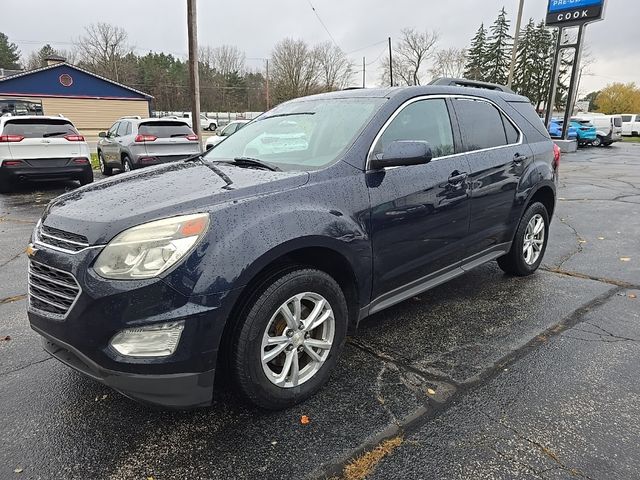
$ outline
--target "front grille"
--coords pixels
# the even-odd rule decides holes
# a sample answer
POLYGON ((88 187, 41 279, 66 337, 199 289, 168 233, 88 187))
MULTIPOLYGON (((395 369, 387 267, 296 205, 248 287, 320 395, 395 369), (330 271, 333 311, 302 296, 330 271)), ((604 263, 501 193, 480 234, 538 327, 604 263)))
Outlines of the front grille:
POLYGON ((88 239, 84 236, 64 231, 43 225, 41 225, 37 234, 39 242, 48 245, 72 252, 77 252, 89 246, 88 239))
POLYGON ((33 308, 59 316, 65 317, 80 293, 80 288, 72 274, 45 265, 34 261, 30 261, 29 268, 29 304, 33 308))

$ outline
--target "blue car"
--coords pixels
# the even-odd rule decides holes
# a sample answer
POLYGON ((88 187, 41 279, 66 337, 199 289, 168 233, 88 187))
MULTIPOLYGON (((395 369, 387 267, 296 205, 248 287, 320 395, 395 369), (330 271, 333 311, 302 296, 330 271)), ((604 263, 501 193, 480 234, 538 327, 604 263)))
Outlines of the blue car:
MULTIPOLYGON (((563 130, 562 126, 564 120, 552 119, 548 129, 549 133, 552 138, 561 138, 563 130)), ((568 139, 573 140, 577 139, 578 137, 577 129, 570 124, 568 136, 568 139)))
POLYGON ((580 120, 572 119, 570 123, 571 127, 575 128, 577 133, 577 137, 579 145, 589 145, 596 140, 597 136, 597 131, 594 125, 588 120, 580 120))

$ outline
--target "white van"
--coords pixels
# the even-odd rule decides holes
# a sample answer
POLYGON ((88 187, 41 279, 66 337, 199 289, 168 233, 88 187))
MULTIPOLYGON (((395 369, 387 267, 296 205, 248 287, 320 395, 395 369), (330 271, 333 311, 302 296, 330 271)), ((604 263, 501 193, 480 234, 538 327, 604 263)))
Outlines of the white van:
POLYGON ((608 146, 617 141, 621 141, 622 137, 622 117, 619 115, 609 115, 586 113, 573 118, 578 121, 583 120, 588 120, 596 127, 597 138, 592 143, 593 146, 608 146))
POLYGON ((622 114, 622 136, 640 136, 640 114, 622 114))

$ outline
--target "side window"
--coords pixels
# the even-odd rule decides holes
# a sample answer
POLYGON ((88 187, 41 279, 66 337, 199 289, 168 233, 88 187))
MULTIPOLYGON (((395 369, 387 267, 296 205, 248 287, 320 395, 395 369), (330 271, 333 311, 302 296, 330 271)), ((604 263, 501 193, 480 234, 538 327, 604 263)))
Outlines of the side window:
POLYGON ((127 123, 127 126, 126 135, 130 135, 132 132, 132 127, 131 123, 127 123))
POLYGON ((518 143, 520 134, 516 128, 510 120, 502 113, 501 116, 505 131, 508 144, 514 144, 518 143))
POLYGON ((463 139, 464 147, 464 151, 471 151, 502 146, 508 144, 501 112, 491 104, 485 101, 480 100, 464 99, 459 98, 454 100, 455 108, 459 123, 463 139))
POLYGON ((117 135, 119 137, 125 136, 127 133, 127 128, 129 124, 129 122, 120 122, 120 124, 118 128, 117 135))
POLYGON ((109 130, 107 134, 107 137, 112 138, 116 136, 116 133, 120 124, 120 122, 116 122, 109 130))
POLYGON ((632 120, 632 116, 630 115, 622 115, 622 121, 625 122, 631 122, 632 120))
POLYGON ((454 154, 454 143, 450 117, 445 99, 427 99, 414 102, 403 109, 388 126, 378 141, 373 151, 374 155, 381 154, 389 143, 399 140, 405 140, 426 141, 430 144, 434 158, 454 154))

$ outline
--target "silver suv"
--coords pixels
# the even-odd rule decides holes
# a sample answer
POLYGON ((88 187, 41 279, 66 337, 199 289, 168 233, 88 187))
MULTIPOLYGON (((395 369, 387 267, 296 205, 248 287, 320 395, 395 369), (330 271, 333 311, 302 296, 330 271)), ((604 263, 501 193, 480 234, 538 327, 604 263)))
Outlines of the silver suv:
POLYGON ((201 149, 197 137, 187 123, 181 120, 163 119, 151 119, 123 118, 118 121, 107 131, 99 134, 100 139, 97 145, 97 151, 101 172, 105 175, 111 175, 114 169, 127 172, 137 168, 180 160, 199 153, 201 149))

